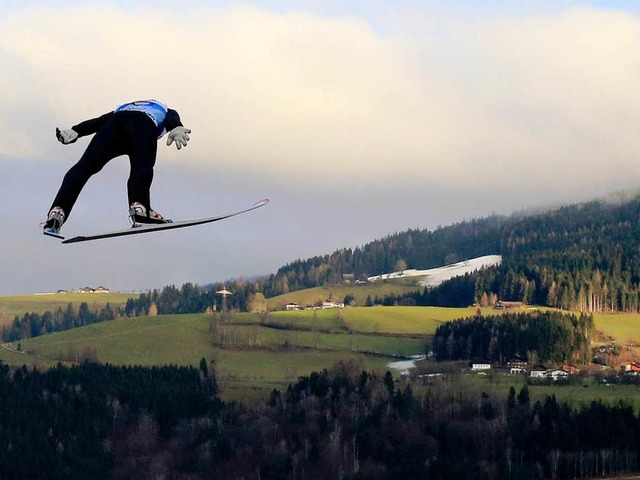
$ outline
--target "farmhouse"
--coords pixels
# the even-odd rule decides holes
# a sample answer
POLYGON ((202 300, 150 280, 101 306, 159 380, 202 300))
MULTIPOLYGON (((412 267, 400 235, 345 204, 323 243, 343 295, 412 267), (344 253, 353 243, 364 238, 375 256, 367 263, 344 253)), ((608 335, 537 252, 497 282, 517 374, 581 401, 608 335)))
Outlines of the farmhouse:
POLYGON ((285 309, 286 311, 290 311, 301 310, 301 306, 296 303, 290 302, 285 305, 285 309))
POLYGON ((471 370, 474 371, 481 371, 490 370, 491 368, 491 363, 487 361, 479 361, 475 362, 471 362, 471 370))
POLYGON ((544 378, 546 374, 547 370, 546 368, 540 365, 536 365, 538 366, 533 367, 530 372, 530 377, 533 378, 544 378))
POLYGON ((81 288, 77 291, 80 293, 110 293, 109 289, 103 286, 100 286, 94 289, 95 288, 90 287, 85 287, 81 288))
POLYGON ((344 308, 344 303, 336 303, 332 301, 328 300, 325 300, 322 304, 322 309, 342 308, 344 308))
POLYGON ((623 373, 632 375, 636 375, 640 374, 640 363, 634 362, 629 362, 624 365, 623 365, 622 369, 623 373))
POLYGON ((509 310, 523 308, 525 303, 521 302, 516 302, 500 301, 495 304, 494 308, 496 309, 503 310, 509 310))
POLYGON ((507 361, 506 365, 511 368, 519 368, 526 369, 528 365, 527 361, 519 357, 516 357, 512 359, 507 361))
POLYGON ((522 374, 526 372, 528 365, 526 361, 519 359, 515 359, 507 362, 506 366, 509 370, 509 374, 513 375, 516 374, 522 374))
POLYGON ((569 373, 562 369, 554 369, 546 372, 545 377, 546 378, 550 378, 554 381, 561 379, 569 377, 569 373))
POLYGON ((575 375, 579 373, 579 370, 577 366, 570 364, 564 364, 561 368, 562 370, 566 372, 570 375, 575 375))

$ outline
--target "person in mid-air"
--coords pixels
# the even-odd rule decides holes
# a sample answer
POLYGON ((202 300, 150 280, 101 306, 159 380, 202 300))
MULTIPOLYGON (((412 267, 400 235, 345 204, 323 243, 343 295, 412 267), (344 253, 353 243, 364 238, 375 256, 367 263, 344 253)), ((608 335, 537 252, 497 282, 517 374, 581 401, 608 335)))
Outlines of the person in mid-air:
POLYGON ((82 189, 90 177, 100 171, 109 161, 118 156, 128 155, 130 163, 130 173, 127 185, 130 218, 134 226, 140 223, 166 223, 170 221, 151 208, 150 193, 157 150, 157 140, 168 132, 167 145, 175 144, 178 150, 187 145, 191 131, 183 126, 178 113, 158 100, 142 100, 121 105, 114 110, 94 119, 87 120, 65 130, 56 129, 57 138, 64 146, 73 143, 80 137, 95 134, 81 158, 65 175, 60 188, 50 208, 44 227, 44 233, 58 234, 64 222, 68 219, 72 209, 82 189))

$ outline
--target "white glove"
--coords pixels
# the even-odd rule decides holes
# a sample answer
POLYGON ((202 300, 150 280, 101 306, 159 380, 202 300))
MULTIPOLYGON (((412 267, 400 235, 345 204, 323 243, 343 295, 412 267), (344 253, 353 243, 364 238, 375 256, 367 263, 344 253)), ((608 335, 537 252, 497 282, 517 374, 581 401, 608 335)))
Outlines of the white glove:
POLYGON ((186 148, 188 142, 190 138, 189 135, 191 132, 191 130, 182 126, 178 126, 169 132, 167 140, 167 146, 169 146, 175 141, 176 147, 179 151, 184 145, 186 148))
POLYGON ((56 128, 56 137, 62 144, 67 145, 75 142, 78 138, 78 133, 72 129, 61 130, 58 128, 56 128))

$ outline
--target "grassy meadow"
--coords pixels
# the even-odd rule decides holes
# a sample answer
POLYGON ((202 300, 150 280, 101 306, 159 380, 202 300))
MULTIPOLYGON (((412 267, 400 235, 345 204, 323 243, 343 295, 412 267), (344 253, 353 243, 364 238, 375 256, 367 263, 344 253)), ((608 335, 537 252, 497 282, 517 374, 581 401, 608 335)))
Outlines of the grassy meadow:
MULTIPOLYGON (((156 316, 125 318, 25 340, 0 348, 0 360, 10 364, 47 368, 60 362, 71 363, 86 359, 120 365, 198 365, 202 357, 215 363, 222 398, 226 399, 263 401, 272 389, 283 389, 300 376, 330 367, 340 360, 357 361, 364 369, 383 372, 389 363, 398 357, 422 354, 439 324, 455 319, 474 315, 478 308, 384 307, 354 307, 342 309, 270 312, 267 316, 249 313, 216 316, 201 314, 156 316)), ((99 308, 108 302, 114 305, 124 305, 129 295, 107 294, 58 294, 0 298, 0 312, 3 308, 9 319, 29 311, 41 312, 84 302, 92 308, 99 308)), ((534 401, 554 392, 559 399, 579 404, 601 399, 607 403, 623 400, 640 407, 640 389, 632 386, 606 386, 586 381, 584 385, 573 386, 545 385, 531 387, 531 395, 534 401)), ((593 316, 598 330, 622 343, 637 342, 640 314, 598 314, 593 316)), ((475 388, 505 397, 511 384, 519 391, 525 379, 516 377, 466 375, 458 378, 475 388)), ((484 315, 497 314, 493 309, 481 309, 484 315)), ((334 295, 346 293, 335 288, 334 295)), ((304 303, 299 297, 292 301, 304 303)))
POLYGON ((613 338, 618 342, 622 344, 640 344, 640 314, 627 313, 605 314, 594 314, 594 321, 596 329, 613 338))
POLYGON ((0 360, 17 365, 24 364, 45 367, 61 362, 76 362, 85 359, 120 365, 198 365, 202 357, 215 363, 224 399, 263 398, 274 388, 282 389, 302 375, 330 367, 340 360, 352 360, 361 363, 364 370, 384 370, 388 362, 398 355, 413 355, 423 353, 426 339, 417 328, 414 336, 373 335, 365 332, 352 332, 340 325, 339 310, 326 311, 314 311, 323 321, 313 329, 314 312, 277 312, 271 315, 266 325, 260 323, 260 317, 252 314, 232 315, 225 322, 206 314, 174 315, 124 318, 25 340, 0 348, 0 360))
POLYGON ((129 298, 137 298, 139 295, 131 294, 103 293, 92 294, 88 293, 55 293, 53 294, 38 294, 0 297, 0 326, 10 324, 16 316, 20 316, 26 313, 37 313, 41 314, 47 311, 54 311, 60 308, 66 308, 69 303, 76 305, 86 302, 91 310, 97 310, 103 307, 108 303, 114 306, 124 306, 129 298))
MULTIPOLYGON (((608 405, 617 405, 621 402, 634 408, 636 412, 640 412, 640 386, 634 385, 623 385, 605 384, 594 378, 584 378, 570 385, 554 383, 528 385, 531 403, 538 401, 544 402, 547 396, 555 395, 558 402, 566 402, 577 408, 588 405, 592 402, 601 402, 608 405)), ((453 402, 460 391, 484 392, 493 398, 504 399, 508 397, 510 387, 514 387, 517 395, 525 384, 525 377, 518 375, 487 375, 469 374, 467 375, 454 375, 438 381, 442 384, 441 390, 448 390, 453 402)), ((419 391, 433 384, 433 380, 424 380, 423 385, 416 385, 413 391, 419 391)))
MULTIPOLYGON (((398 306, 389 310, 385 307, 357 308, 343 310, 345 322, 351 330, 359 332, 433 335, 437 327, 444 322, 472 316, 477 312, 477 308, 454 308, 408 307, 398 306)), ((489 309, 485 309, 483 313, 487 314, 489 309)))
POLYGON ((346 284, 330 285, 306 289, 277 296, 267 300, 268 306, 270 310, 283 310, 285 305, 289 303, 296 303, 302 306, 313 305, 328 299, 337 302, 341 302, 348 294, 353 296, 357 306, 364 306, 369 295, 373 299, 377 296, 382 299, 385 295, 392 294, 396 295, 415 291, 418 287, 414 284, 409 284, 394 280, 387 282, 376 282, 364 285, 346 284))

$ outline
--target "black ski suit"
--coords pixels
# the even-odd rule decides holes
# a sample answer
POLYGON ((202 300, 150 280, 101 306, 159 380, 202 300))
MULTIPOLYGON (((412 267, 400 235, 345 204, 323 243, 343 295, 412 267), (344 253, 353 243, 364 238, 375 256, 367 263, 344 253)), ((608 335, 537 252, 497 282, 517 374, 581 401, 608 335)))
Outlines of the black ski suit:
POLYGON ((81 158, 66 174, 51 207, 61 207, 64 211, 67 219, 81 191, 90 177, 98 172, 113 158, 123 155, 128 155, 130 163, 130 174, 127 184, 129 206, 135 202, 139 202, 150 212, 150 193, 157 150, 157 140, 177 126, 183 126, 178 113, 156 101, 141 101, 125 104, 99 117, 81 122, 71 128, 78 133, 78 138, 96 133, 81 158))

